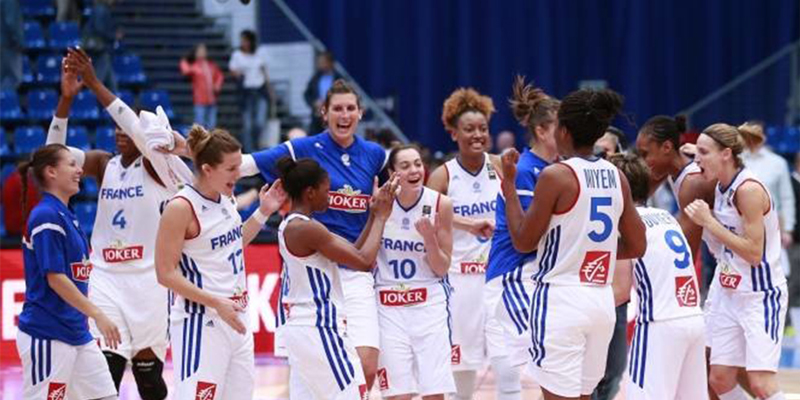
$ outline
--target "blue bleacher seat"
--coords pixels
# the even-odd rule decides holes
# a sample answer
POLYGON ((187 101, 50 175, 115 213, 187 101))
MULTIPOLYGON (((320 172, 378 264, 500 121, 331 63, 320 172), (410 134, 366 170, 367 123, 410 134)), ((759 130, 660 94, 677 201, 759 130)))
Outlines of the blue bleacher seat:
POLYGON ((17 155, 22 155, 29 154, 45 144, 46 137, 44 129, 39 126, 28 126, 17 128, 14 133, 14 148, 17 155))
POLYGON ((89 202, 80 202, 74 205, 75 214, 81 227, 84 232, 88 235, 92 232, 97 210, 97 206, 96 202, 87 201, 89 202))
POLYGON ((69 47, 74 47, 80 45, 80 31, 76 22, 54 22, 48 28, 50 37, 49 46, 50 48, 58 50, 64 50, 69 47))
POLYGON ((135 103, 135 99, 134 95, 131 91, 125 90, 121 90, 116 93, 117 97, 118 97, 130 107, 135 109, 136 104, 135 103))
POLYGON ((29 57, 23 55, 23 70, 22 83, 28 85, 34 83, 35 79, 31 66, 31 63, 29 57))
POLYGON ((0 92, 0 120, 17 121, 25 118, 20 105, 19 99, 15 91, 9 90, 4 90, 0 92))
POLYGON ((119 83, 122 84, 142 84, 146 82, 146 76, 143 69, 140 57, 134 54, 123 54, 114 57, 112 63, 113 69, 119 83))
POLYGON ((82 185, 81 194, 88 197, 93 197, 97 196, 98 192, 98 186, 96 181, 93 177, 85 176, 82 180, 82 185))
POLYGON ((6 157, 12 154, 9 146, 8 143, 5 130, 1 127, 0 128, 0 157, 6 157))
POLYGON ((55 2, 52 0, 24 0, 19 2, 22 13, 25 17, 55 17, 56 13, 55 2))
POLYGON ((66 144, 73 147, 78 148, 85 151, 90 149, 89 139, 86 127, 78 125, 70 125, 68 129, 67 134, 66 144))
POLYGON ((44 121, 50 120, 54 113, 58 99, 57 93, 51 89, 45 90, 36 90, 28 92, 28 116, 32 119, 44 121))
POLYGON ((78 120, 89 121, 97 121, 100 117, 100 112, 97 100, 94 94, 86 89, 77 94, 72 104, 71 111, 71 117, 78 120))
POLYGON ((46 48, 46 43, 43 30, 41 24, 36 21, 26 21, 23 26, 24 34, 24 47, 29 50, 40 50, 46 48))
POLYGON ((174 114, 168 93, 164 90, 149 90, 147 91, 143 91, 140 95, 140 105, 142 109, 154 112, 157 106, 161 105, 169 118, 172 119, 174 114))
POLYGON ((112 153, 116 153, 115 130, 114 126, 102 126, 97 128, 95 138, 95 149, 104 150, 112 153))
POLYGON ((785 129, 784 134, 784 141, 786 145, 786 154, 792 154, 800 152, 800 126, 790 126, 785 129))
POLYGON ((54 85, 60 83, 61 65, 62 56, 50 55, 42 55, 37 59, 36 68, 36 82, 40 84, 50 84, 54 85))

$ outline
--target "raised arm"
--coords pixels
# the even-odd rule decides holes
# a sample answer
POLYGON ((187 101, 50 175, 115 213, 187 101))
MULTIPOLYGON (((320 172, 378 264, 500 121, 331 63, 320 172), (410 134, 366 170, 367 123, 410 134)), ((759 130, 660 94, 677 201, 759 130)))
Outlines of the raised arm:
POLYGON ((623 211, 619 221, 619 235, 617 255, 618 260, 637 258, 643 256, 646 250, 647 242, 643 240, 646 236, 646 230, 645 226, 636 210, 635 205, 632 199, 630 185, 625 175, 621 171, 619 175, 622 188, 623 202, 623 211))
POLYGON ((709 204, 713 204, 714 193, 716 181, 709 182, 702 178, 701 174, 692 174, 686 177, 679 193, 675 195, 680 209, 676 218, 681 227, 683 232, 687 239, 690 248, 696 260, 701 254, 700 247, 702 239, 703 228, 692 221, 683 210, 693 201, 699 198, 704 200, 709 204))
POLYGON ((246 246, 251 243, 261 229, 268 218, 280 208, 287 199, 287 195, 283 188, 280 180, 276 180, 273 185, 264 185, 260 190, 258 195, 260 202, 259 208, 248 219, 243 225, 243 245, 246 246))

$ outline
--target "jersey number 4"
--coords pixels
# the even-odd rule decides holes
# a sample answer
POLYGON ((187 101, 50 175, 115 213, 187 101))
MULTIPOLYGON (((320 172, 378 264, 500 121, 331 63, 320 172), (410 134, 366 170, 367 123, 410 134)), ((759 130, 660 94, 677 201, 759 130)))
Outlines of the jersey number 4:
POLYGON ((124 211, 125 210, 121 209, 113 216, 112 221, 112 226, 120 227, 118 228, 120 229, 125 229, 127 223, 125 218, 124 215, 124 211))

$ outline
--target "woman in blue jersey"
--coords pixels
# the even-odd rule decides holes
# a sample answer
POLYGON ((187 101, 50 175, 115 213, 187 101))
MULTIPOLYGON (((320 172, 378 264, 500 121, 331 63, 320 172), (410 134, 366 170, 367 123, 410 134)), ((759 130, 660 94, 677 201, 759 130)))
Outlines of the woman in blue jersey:
MULTIPOLYGON (((329 206, 326 211, 314 214, 314 218, 333 232, 354 243, 368 221, 368 205, 373 189, 374 181, 385 165, 386 153, 378 144, 364 140, 355 134, 363 112, 358 95, 352 87, 343 80, 336 80, 328 92, 323 107, 322 114, 327 124, 327 130, 314 136, 292 140, 273 148, 243 157, 242 175, 246 176, 260 173, 269 183, 277 179, 276 163, 279 158, 289 156, 296 160, 307 157, 315 160, 329 173, 330 181, 329 206)), ((379 338, 373 276, 369 273, 355 270, 343 264, 342 277, 348 327, 352 328, 351 339, 359 355, 368 387, 372 385, 377 369, 379 349, 379 338)))
POLYGON ((568 95, 560 102, 555 137, 559 153, 569 158, 545 169, 540 175, 534 193, 535 200, 524 213, 515 187, 517 152, 513 149, 503 155, 504 180, 502 186, 506 202, 506 216, 513 245, 520 252, 537 251, 535 285, 531 300, 530 326, 532 345, 529 352, 534 379, 541 385, 545 399, 588 399, 603 375, 608 347, 616 317, 613 291, 611 285, 616 260, 642 256, 647 244, 637 239, 643 237, 645 228, 634 207, 628 182, 615 166, 604 160, 594 157, 593 145, 603 134, 622 106, 622 97, 611 90, 579 90, 568 95))
POLYGON ((89 243, 68 203, 70 198, 78 193, 82 170, 74 156, 64 145, 50 144, 39 149, 20 168, 23 184, 23 211, 25 207, 29 171, 43 192, 42 200, 30 213, 23 242, 26 287, 25 302, 20 316, 17 343, 18 352, 22 361, 24 382, 23 399, 116 399, 116 389, 103 355, 88 329, 88 318, 94 320, 107 345, 113 348, 119 344, 120 336, 117 326, 96 306, 88 298, 88 283, 92 267, 89 261, 90 249, 89 243))

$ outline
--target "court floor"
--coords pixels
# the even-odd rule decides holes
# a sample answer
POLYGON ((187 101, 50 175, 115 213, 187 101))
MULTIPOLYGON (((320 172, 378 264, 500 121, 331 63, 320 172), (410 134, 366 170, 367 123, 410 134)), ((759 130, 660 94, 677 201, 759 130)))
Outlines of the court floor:
MULTIPOLYGON (((253 400, 269 400, 288 399, 288 368, 283 360, 271 358, 259 358, 256 363, 256 388, 253 400)), ((21 367, 14 365, 0 366, 0 400, 21 400, 22 374, 21 367)), ((787 399, 800 400, 800 368, 785 368, 780 371, 779 378, 787 399)), ((478 382, 479 387, 474 400, 494 400, 494 381, 491 371, 485 370, 479 374, 478 382)), ((121 400, 136 400, 141 399, 138 395, 132 375, 127 373, 122 383, 121 400)), ((529 379, 525 379, 523 387, 523 399, 540 400, 541 396, 538 386, 529 379)), ((170 386, 173 379, 172 366, 168 364, 165 372, 165 376, 170 386)), ((369 398, 373 399, 381 399, 376 389, 369 398)), ((616 400, 625 400, 624 391, 617 396, 616 400)))

